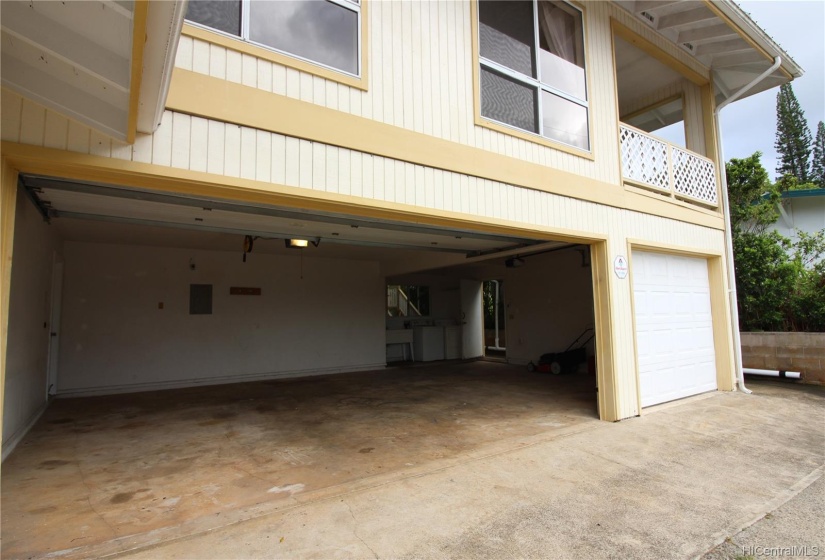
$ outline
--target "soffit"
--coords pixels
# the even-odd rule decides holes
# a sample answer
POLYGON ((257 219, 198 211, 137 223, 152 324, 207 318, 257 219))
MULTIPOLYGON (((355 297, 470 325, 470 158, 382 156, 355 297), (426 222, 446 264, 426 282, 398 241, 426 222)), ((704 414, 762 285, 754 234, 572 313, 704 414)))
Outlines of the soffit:
POLYGON ((770 68, 777 56, 781 57, 783 64, 742 97, 746 97, 775 87, 801 76, 803 71, 784 50, 737 5, 732 1, 710 2, 699 0, 617 0, 617 4, 701 63, 713 72, 717 98, 720 102, 770 68))
POLYGON ((23 96, 121 141, 130 141, 136 130, 151 132, 157 126, 164 104, 183 17, 183 2, 179 0, 147 3, 142 0, 103 0, 62 2, 47 0, 3 0, 0 4, 0 21, 2 48, 2 84, 23 96), (132 41, 135 33, 140 34, 137 41, 132 41), (133 76, 133 63, 138 65, 133 76))
MULTIPOLYGON (((620 118, 624 118, 625 114, 640 108, 639 102, 654 92, 660 91, 669 86, 683 82, 684 78, 677 72, 661 62, 655 59, 640 49, 616 36, 615 41, 615 49, 617 69, 617 87, 620 106, 620 118)), ((681 119, 680 109, 671 121, 661 123, 665 126, 681 119)))
POLYGON ((22 95, 87 124, 113 137, 125 139, 128 122, 134 3, 109 1, 69 2, 4 0, 0 5, 2 26, 2 83, 22 95))

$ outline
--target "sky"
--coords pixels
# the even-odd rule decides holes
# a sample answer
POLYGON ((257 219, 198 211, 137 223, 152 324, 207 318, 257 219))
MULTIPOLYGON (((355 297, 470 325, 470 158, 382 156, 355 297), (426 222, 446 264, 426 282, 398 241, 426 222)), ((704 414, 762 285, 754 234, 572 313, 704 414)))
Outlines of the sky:
MULTIPOLYGON (((788 0, 752 0, 738 2, 757 24, 783 48, 804 70, 804 76, 792 82, 793 90, 808 121, 812 137, 815 138, 817 122, 825 120, 825 0, 792 1, 788 0)), ((777 157, 774 147, 776 132, 776 96, 779 90, 775 88, 732 103, 721 111, 721 121, 724 155, 725 159, 748 157, 756 151, 762 151, 762 164, 774 180, 777 157)))

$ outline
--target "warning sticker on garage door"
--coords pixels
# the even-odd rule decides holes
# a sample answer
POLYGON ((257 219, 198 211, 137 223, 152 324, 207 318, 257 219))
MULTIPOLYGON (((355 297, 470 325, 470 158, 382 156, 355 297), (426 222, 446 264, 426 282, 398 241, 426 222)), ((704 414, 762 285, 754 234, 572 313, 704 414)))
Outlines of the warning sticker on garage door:
POLYGON ((619 254, 614 261, 614 270, 617 277, 621 279, 625 279, 628 274, 628 262, 625 256, 619 254))

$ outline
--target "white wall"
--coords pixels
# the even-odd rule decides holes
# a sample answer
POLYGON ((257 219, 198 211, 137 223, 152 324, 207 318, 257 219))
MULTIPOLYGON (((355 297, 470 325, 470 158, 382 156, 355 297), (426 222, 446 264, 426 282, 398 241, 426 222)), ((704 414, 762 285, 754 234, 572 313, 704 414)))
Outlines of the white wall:
POLYGON ((385 293, 377 262, 311 258, 311 250, 305 251, 302 280, 298 255, 251 254, 245 264, 238 253, 164 248, 67 242, 58 394, 91 393, 246 380, 318 372, 334 372, 383 367, 385 360, 384 318, 385 293), (189 315, 189 284, 213 284, 213 315, 189 315), (229 296, 229 286, 261 287, 262 296, 229 296), (190 271, 190 258, 197 270, 190 271))
MULTIPOLYGON (((562 351, 588 326, 594 325, 592 268, 582 267, 581 254, 573 249, 526 258, 526 265, 519 268, 505 269, 504 284, 506 307, 507 357, 509 362, 523 364, 538 360, 543 353, 562 351)), ((588 354, 593 355, 593 343, 588 346, 588 354)))
MULTIPOLYGON (((502 279, 506 310, 505 328, 507 335, 507 360, 517 364, 526 364, 530 361, 536 362, 542 354, 564 350, 586 327, 594 324, 592 271, 590 267, 582 267, 581 253, 574 249, 560 251, 525 257, 526 264, 518 268, 506 268, 502 259, 469 266, 459 266, 444 269, 435 274, 406 275, 392 278, 392 282, 429 285, 431 293, 431 309, 438 311, 430 314, 435 318, 460 317, 460 301, 459 280, 463 278, 483 280, 502 279)), ((388 328, 402 328, 404 318, 387 320, 388 328)), ((594 355, 594 342, 589 342, 587 355, 594 355)))
POLYGON ((47 404, 47 376, 52 269, 55 252, 59 252, 61 247, 60 239, 52 227, 45 223, 41 215, 23 191, 19 189, 17 201, 9 314, 9 327, 3 417, 3 458, 8 454, 31 426, 47 404))
MULTIPOLYGON (((530 361, 536 362, 543 353, 562 351, 588 326, 592 326, 594 322, 592 268, 582 266, 582 258, 578 250, 572 248, 564 250, 524 257, 525 264, 517 268, 507 268, 502 258, 485 263, 445 270, 445 274, 452 274, 456 278, 474 278, 480 280, 501 280, 506 310, 505 322, 502 326, 506 331, 506 353, 509 363, 526 364, 530 361)), ((588 355, 594 355, 594 342, 588 343, 588 355)))
POLYGON ((797 229, 812 234, 825 228, 825 196, 790 198, 784 200, 782 204, 788 219, 782 216, 768 229, 774 229, 784 236, 794 240, 798 240, 797 229))

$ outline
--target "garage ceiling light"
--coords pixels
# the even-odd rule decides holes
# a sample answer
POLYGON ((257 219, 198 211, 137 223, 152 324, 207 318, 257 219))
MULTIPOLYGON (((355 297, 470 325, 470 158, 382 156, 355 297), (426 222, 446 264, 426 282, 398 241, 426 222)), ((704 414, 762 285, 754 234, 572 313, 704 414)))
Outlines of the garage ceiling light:
POLYGON ((284 239, 286 248, 304 248, 308 247, 310 243, 314 246, 318 247, 320 243, 320 238, 310 240, 297 238, 293 238, 289 239, 284 239))

